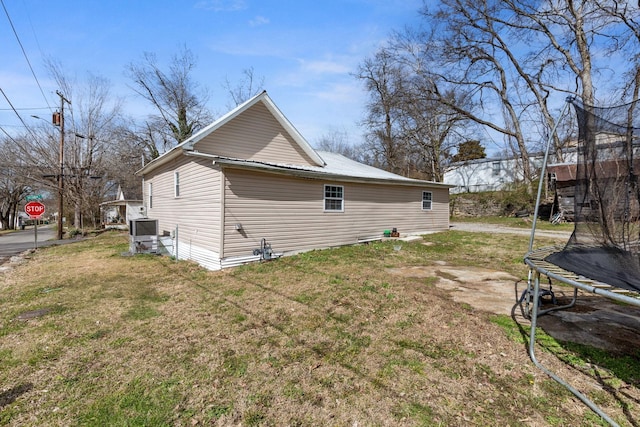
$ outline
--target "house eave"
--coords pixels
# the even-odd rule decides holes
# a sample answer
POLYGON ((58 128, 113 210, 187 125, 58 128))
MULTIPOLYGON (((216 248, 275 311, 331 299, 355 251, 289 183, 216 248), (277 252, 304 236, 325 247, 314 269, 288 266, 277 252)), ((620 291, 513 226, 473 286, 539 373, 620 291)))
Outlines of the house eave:
POLYGON ((178 157, 185 152, 188 152, 180 145, 175 147, 166 153, 154 159, 137 171, 135 173, 136 176, 143 176, 148 173, 161 166, 178 157))
POLYGON ((131 199, 126 199, 124 200, 118 200, 106 201, 99 204, 99 206, 125 206, 126 204, 135 203, 143 203, 143 200, 131 199))

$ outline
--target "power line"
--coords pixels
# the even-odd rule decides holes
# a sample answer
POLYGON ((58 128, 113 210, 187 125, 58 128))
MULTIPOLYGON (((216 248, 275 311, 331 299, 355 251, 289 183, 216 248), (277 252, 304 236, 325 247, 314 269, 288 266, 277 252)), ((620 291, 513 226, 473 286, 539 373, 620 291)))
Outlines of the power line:
POLYGON ((30 110, 50 110, 50 107, 23 107, 21 108, 0 108, 0 111, 12 111, 19 110, 17 111, 30 110))
POLYGON ((0 0, 0 4, 1 3, 4 10, 13 32, 20 47, 27 63, 45 101, 50 110, 52 106, 50 106, 42 88, 33 68, 25 50, 21 41, 14 26, 4 2, 4 0, 0 0))
MULTIPOLYGON (((2 88, 0 86, 0 92, 4 97, 7 102, 13 110, 20 121, 31 136, 37 141, 38 139, 32 130, 24 121, 7 96, 2 88)), ((16 145, 20 150, 25 151, 21 144, 17 144, 14 138, 13 138, 2 128, 3 133, 5 133, 16 145)))
POLYGON ((18 142, 4 129, 1 125, 0 127, 0 131, 6 135, 14 144, 18 145, 18 142))
MULTIPOLYGON (((7 96, 3 89, 0 86, 0 92, 3 96, 9 105, 10 105, 11 109, 16 115, 25 128, 29 129, 29 128, 20 115, 7 96)), ((1 3, 2 0, 0 0, 1 3)))

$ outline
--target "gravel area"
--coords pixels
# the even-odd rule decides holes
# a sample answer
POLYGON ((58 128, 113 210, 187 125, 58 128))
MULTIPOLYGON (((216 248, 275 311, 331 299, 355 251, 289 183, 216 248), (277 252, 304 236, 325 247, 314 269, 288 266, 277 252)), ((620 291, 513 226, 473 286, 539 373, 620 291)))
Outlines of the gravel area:
MULTIPOLYGON (((531 229, 513 228, 494 224, 482 223, 452 222, 449 229, 454 230, 472 232, 497 233, 503 233, 531 236, 531 229)), ((563 231, 537 230, 536 229, 535 236, 554 238, 564 238, 569 239, 571 232, 563 231)))

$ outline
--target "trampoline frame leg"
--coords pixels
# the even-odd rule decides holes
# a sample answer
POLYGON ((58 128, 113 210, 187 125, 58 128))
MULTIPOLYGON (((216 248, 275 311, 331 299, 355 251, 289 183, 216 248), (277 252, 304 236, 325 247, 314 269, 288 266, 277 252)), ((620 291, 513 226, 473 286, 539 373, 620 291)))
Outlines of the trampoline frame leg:
MULTIPOLYGON (((539 305, 539 299, 537 296, 540 289, 540 279, 541 273, 537 271, 534 272, 530 270, 530 278, 533 274, 533 294, 536 296, 533 300, 533 310, 531 314, 531 326, 529 340, 529 355, 533 363, 541 370, 557 382, 562 385, 579 399, 593 411, 613 427, 619 427, 619 425, 606 414, 593 402, 558 376, 543 366, 537 359, 535 353, 535 347, 537 320, 538 315, 543 313, 538 313, 539 305)), ((575 290, 573 303, 575 303, 575 295, 577 295, 577 287, 575 290)))

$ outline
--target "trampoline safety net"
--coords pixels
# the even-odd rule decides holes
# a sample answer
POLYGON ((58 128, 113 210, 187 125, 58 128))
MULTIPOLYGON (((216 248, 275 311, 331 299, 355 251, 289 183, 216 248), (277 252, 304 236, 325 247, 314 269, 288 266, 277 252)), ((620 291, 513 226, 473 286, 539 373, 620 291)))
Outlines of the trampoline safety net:
POLYGON ((570 100, 575 110, 579 127, 574 198, 575 226, 572 235, 563 250, 549 255, 546 260, 564 269, 593 280, 619 288, 640 292, 640 190, 638 186, 640 143, 640 102, 606 108, 590 106, 575 100, 570 100))

